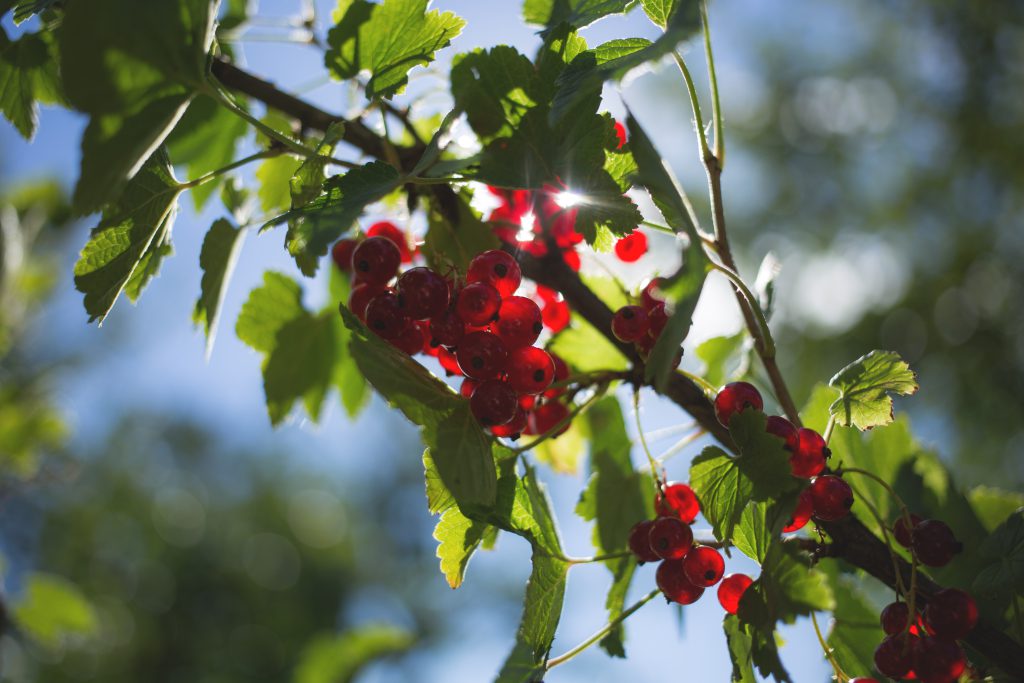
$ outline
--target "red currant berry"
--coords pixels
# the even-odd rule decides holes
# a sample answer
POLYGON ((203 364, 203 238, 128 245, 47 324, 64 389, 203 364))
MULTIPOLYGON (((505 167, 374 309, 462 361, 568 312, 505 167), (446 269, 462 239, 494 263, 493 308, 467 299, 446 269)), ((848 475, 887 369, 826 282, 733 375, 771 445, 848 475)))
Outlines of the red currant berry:
POLYGON ((542 314, 540 309, 535 302, 527 298, 518 296, 510 296, 502 299, 496 320, 491 327, 493 332, 503 339, 510 349, 529 346, 535 342, 543 329, 542 314))
POLYGON ((848 484, 839 477, 832 475, 824 475, 816 478, 809 487, 815 517, 824 521, 834 521, 845 517, 849 512, 854 502, 852 490, 848 484))
POLYGON ((659 303, 665 303, 660 294, 660 288, 665 282, 663 278, 652 278, 644 287, 641 292, 641 304, 647 311, 659 303))
POLYGON ((562 253, 563 260, 569 268, 575 272, 579 272, 581 265, 581 260, 578 252, 574 249, 565 249, 562 253))
POLYGON ((340 240, 333 245, 331 253, 332 259, 341 272, 349 272, 352 268, 352 256, 355 249, 359 243, 354 239, 346 238, 340 240))
MULTIPOLYGON (((552 359, 555 369, 553 382, 565 382, 570 377, 570 371, 567 365, 563 359, 552 351, 548 352, 552 359)), ((565 393, 565 388, 554 388, 545 392, 545 397, 555 397, 565 393)))
POLYGON ((487 332, 473 332, 465 335, 456 352, 459 367, 466 376, 482 381, 496 378, 506 371, 508 359, 508 350, 505 344, 497 336, 487 332))
POLYGON ((403 272, 398 279, 397 287, 402 304, 408 316, 415 320, 421 320, 440 315, 447 310, 449 302, 449 287, 447 281, 431 269, 424 267, 416 267, 403 272))
POLYGON ((448 376, 457 375, 462 375, 463 373, 459 366, 455 353, 444 347, 438 347, 438 360, 448 376))
POLYGON ((886 676, 897 679, 905 677, 912 669, 913 663, 913 652, 918 638, 909 635, 910 641, 909 645, 903 635, 887 636, 876 649, 874 653, 874 661, 876 669, 886 676))
POLYGON ((401 263, 409 263, 412 259, 412 255, 406 234, 399 228, 392 223, 385 221, 381 221, 370 226, 367 232, 367 236, 372 237, 379 237, 387 239, 393 243, 399 250, 401 263))
POLYGON ((420 326, 413 324, 407 324, 405 330, 396 337, 388 340, 395 347, 409 355, 412 356, 418 353, 423 349, 424 343, 424 336, 420 326))
POLYGON ((653 552, 649 540, 650 530, 654 523, 654 520, 644 520, 634 525, 630 532, 628 542, 629 547, 640 563, 653 562, 659 559, 658 555, 653 552))
POLYGON ((635 342, 642 338, 650 330, 650 322, 646 311, 639 306, 630 306, 621 307, 613 316, 611 326, 612 331, 616 338, 624 342, 635 342))
POLYGON ((488 250, 474 257, 468 266, 467 275, 467 283, 481 282, 489 284, 499 291, 500 296, 511 296, 518 288, 522 279, 520 267, 512 256, 502 250, 488 250))
POLYGON ((882 611, 880 615, 880 621, 883 631, 888 635, 895 635, 902 632, 906 629, 909 616, 909 608, 907 604, 903 602, 894 602, 886 606, 882 611))
POLYGON ((929 519, 919 523, 912 531, 912 540, 913 552, 921 563, 931 567, 941 567, 947 565, 955 555, 962 551, 962 544, 958 542, 949 526, 939 520, 929 519))
POLYGON ((668 321, 668 315, 665 303, 658 303, 648 309, 648 313, 650 328, 648 334, 655 342, 661 334, 668 321))
POLYGON ((752 385, 746 382, 732 382, 722 387, 718 392, 715 398, 714 405, 717 418, 722 425, 728 427, 732 416, 749 408, 759 411, 763 410, 763 400, 757 389, 752 385))
POLYGON ((430 342, 435 345, 457 346, 464 336, 466 331, 465 323, 455 311, 448 310, 433 318, 429 321, 430 342))
POLYGON ((722 581, 718 588, 717 592, 718 600, 726 612, 734 615, 738 613, 740 601, 746 590, 753 584, 753 580, 748 576, 744 574, 737 573, 726 576, 722 581))
POLYGON ((631 263, 638 260, 648 252, 648 240, 646 234, 639 230, 635 230, 628 235, 617 240, 614 247, 615 253, 618 259, 624 262, 631 263))
POLYGON ((514 391, 507 383, 492 379, 481 382, 474 391, 470 400, 470 408, 477 420, 484 426, 502 425, 512 420, 519 408, 517 397, 514 391))
POLYGON ((491 426, 490 431, 494 436, 499 437, 509 438, 513 440, 518 439, 520 435, 524 432, 527 426, 528 418, 526 411, 520 406, 518 406, 515 415, 507 424, 491 426))
POLYGON ((369 302, 375 297, 388 291, 385 287, 363 283, 364 284, 357 284, 352 290, 349 297, 348 306, 351 312, 361 320, 365 322, 366 309, 369 302))
POLYGON ((568 304, 564 301, 552 301, 546 303, 542 311, 542 319, 544 324, 553 333, 557 333, 564 329, 569 325, 571 318, 571 314, 568 304))
POLYGON ((621 149, 627 142, 627 132, 625 126, 619 121, 614 121, 614 131, 616 138, 617 145, 616 149, 621 149))
POLYGON ((807 428, 803 428, 798 431, 797 446, 790 458, 791 471, 794 476, 805 478, 811 478, 819 474, 824 470, 827 458, 830 453, 822 436, 815 431, 807 428))
POLYGON ((498 312, 501 305, 501 297, 497 289, 487 283, 477 282, 466 285, 459 293, 456 304, 456 312, 467 325, 480 326, 486 325, 494 319, 498 312))
POLYGON ((782 529, 783 533, 790 533, 798 531, 804 527, 810 519, 813 513, 813 502, 810 492, 810 488, 803 490, 798 498, 796 506, 786 525, 782 529))
POLYGON ((951 588, 942 590, 935 594, 928 604, 924 611, 923 620, 928 631, 938 637, 954 640, 966 637, 978 622, 978 610, 974 599, 965 591, 958 589, 951 588))
POLYGON ((683 562, 685 573, 690 582, 697 586, 709 587, 720 581, 724 573, 724 560, 719 552, 712 548, 705 546, 696 546, 686 556, 683 562))
POLYGON ((679 560, 664 560, 658 567, 656 573, 656 584, 668 601, 676 602, 683 605, 688 605, 697 601, 704 594, 704 588, 691 584, 683 571, 683 562, 679 560))
POLYGON ((398 270, 401 260, 401 255, 398 248, 391 240, 381 237, 370 237, 358 245, 351 256, 356 278, 362 282, 383 286, 394 277, 398 270))
POLYGON ((649 542, 652 551, 662 559, 682 559, 688 554, 693 542, 693 535, 690 527, 674 517, 659 517, 652 525, 649 531, 649 542))
POLYGON ((766 424, 766 431, 771 434, 780 438, 784 441, 786 449, 795 454, 799 441, 798 429, 787 419, 781 416, 774 415, 767 417, 766 424))
POLYGON ((528 346, 513 350, 509 355, 508 370, 509 382, 514 390, 520 394, 534 395, 542 393, 550 386, 554 378, 555 366, 551 356, 544 350, 536 347, 528 346))
POLYGON ((691 524, 700 512, 700 506, 696 495, 688 484, 672 482, 666 485, 658 496, 657 507, 658 513, 663 516, 673 516, 677 517, 686 524, 691 524))
POLYGON ((479 382, 473 379, 466 377, 468 378, 464 378, 460 386, 460 395, 466 398, 470 398, 479 384, 479 382))
POLYGON ((549 401, 533 409, 529 417, 529 434, 541 435, 558 430, 551 435, 555 438, 567 431, 570 425, 569 420, 570 412, 567 406, 559 401, 549 401))
POLYGON ((967 666, 963 651, 956 642, 939 638, 924 637, 919 639, 913 652, 914 672, 922 683, 956 683, 967 666))
POLYGON ((373 298, 366 306, 366 325, 375 333, 385 339, 395 339, 404 332, 410 323, 403 310, 396 295, 391 293, 383 293, 373 298))
POLYGON ((899 544, 906 548, 910 548, 912 544, 912 529, 922 522, 922 518, 915 514, 911 513, 909 514, 911 526, 908 528, 905 518, 901 515, 896 521, 893 526, 893 534, 899 544))

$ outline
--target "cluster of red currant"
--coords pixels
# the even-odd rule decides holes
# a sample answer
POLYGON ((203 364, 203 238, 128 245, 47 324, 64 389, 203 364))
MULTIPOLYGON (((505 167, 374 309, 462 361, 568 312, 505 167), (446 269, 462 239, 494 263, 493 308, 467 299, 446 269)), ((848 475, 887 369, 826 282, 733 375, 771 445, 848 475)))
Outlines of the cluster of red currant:
POLYGON ((654 278, 641 290, 640 305, 627 305, 620 308, 614 314, 611 325, 612 331, 616 338, 625 343, 633 343, 642 357, 647 357, 668 321, 668 314, 665 303, 658 295, 658 288, 662 282, 660 278, 654 278))

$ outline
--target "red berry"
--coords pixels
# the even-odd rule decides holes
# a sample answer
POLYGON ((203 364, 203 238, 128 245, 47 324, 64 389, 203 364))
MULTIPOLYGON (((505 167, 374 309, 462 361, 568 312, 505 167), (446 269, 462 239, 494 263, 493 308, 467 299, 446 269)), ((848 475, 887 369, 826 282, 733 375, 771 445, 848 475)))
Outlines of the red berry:
POLYGON ((429 329, 431 337, 430 342, 435 345, 457 346, 465 334, 465 324, 461 317, 454 311, 448 310, 431 319, 429 323, 429 329))
POLYGON ((954 640, 966 637, 978 622, 978 610, 974 599, 966 592, 959 589, 951 588, 942 590, 935 594, 929 602, 924 612, 924 623, 929 632, 938 637, 954 640))
POLYGON ((416 267, 406 271, 398 278, 397 287, 402 304, 408 316, 415 320, 421 320, 440 315, 447 310, 449 302, 449 287, 447 281, 431 269, 424 267, 416 267))
POLYGON ((392 223, 386 221, 382 221, 372 225, 367 231, 367 236, 372 237, 379 237, 387 239, 393 243, 399 250, 401 263, 409 263, 412 259, 412 255, 406 234, 399 228, 392 223))
POLYGON ((337 241, 332 248, 332 259, 338 268, 343 272, 349 272, 352 268, 352 256, 355 249, 359 243, 353 239, 347 238, 337 241))
POLYGON ((480 326, 486 325, 494 319, 498 312, 501 305, 501 297, 497 289, 485 282, 477 282, 466 285, 460 292, 456 302, 456 312, 467 325, 480 326))
POLYGON ((794 453, 796 452, 798 446, 799 440, 798 430, 789 420, 782 416, 772 415, 767 418, 766 423, 766 430, 768 433, 781 438, 784 442, 787 449, 794 453))
POLYGON ((423 349, 424 343, 424 336, 420 327, 415 324, 407 324, 405 330, 396 337, 388 340, 392 345, 409 355, 412 356, 418 353, 423 349))
POLYGON ((460 369, 468 377, 482 381, 496 378, 506 371, 508 359, 508 350, 505 344, 496 336, 488 332, 472 332, 465 336, 456 351, 456 355, 460 369))
POLYGON ((470 408, 477 420, 484 426, 502 425, 512 420, 519 408, 516 393, 507 383, 492 379, 480 383, 474 391, 470 400, 470 408))
POLYGON ((571 413, 566 405, 558 401, 549 401, 533 409, 529 417, 529 433, 537 435, 546 434, 557 428, 553 436, 558 436, 567 431, 570 425, 568 419, 571 413))
POLYGON ((493 435, 497 437, 504 437, 516 440, 525 431, 528 420, 528 414, 521 406, 517 406, 516 412, 513 418, 507 423, 500 425, 491 426, 490 430, 493 435))
POLYGON ((679 560, 664 560, 658 567, 656 573, 656 584, 667 600, 685 605, 695 603, 703 594, 705 588, 696 586, 689 582, 683 570, 683 562, 679 560))
POLYGON ((648 314, 650 327, 648 335, 655 341, 661 334, 668 321, 669 317, 664 303, 657 303, 648 310, 648 314))
POLYGON ((923 521, 916 525, 912 532, 912 540, 913 552, 921 563, 931 567, 941 567, 947 565, 955 555, 962 551, 962 544, 958 542, 949 526, 939 520, 930 519, 923 521))
POLYGON ((763 400, 757 389, 752 385, 746 382, 732 382, 722 387, 718 392, 715 398, 714 405, 717 418, 722 425, 728 427, 732 416, 748 408, 758 411, 763 410, 763 400))
POLYGON ((361 320, 365 322, 366 307, 373 298, 388 291, 385 287, 364 283, 362 284, 357 284, 352 290, 349 297, 348 308, 361 320))
POLYGON ((351 256, 356 278, 362 282, 383 286, 396 275, 401 261, 401 255, 397 246, 390 240, 383 237, 370 237, 358 245, 351 256))
POLYGON ((395 339, 404 332, 410 323, 403 310, 396 295, 391 293, 383 293, 373 298, 366 306, 366 325, 375 333, 385 339, 395 339))
POLYGON ((874 653, 874 661, 876 669, 887 677, 899 679, 907 675, 913 667, 913 652, 918 638, 909 635, 910 640, 908 644, 903 635, 887 636, 876 649, 874 653))
POLYGON ((655 306, 656 304, 665 302, 660 295, 660 288, 665 282, 663 278, 652 278, 644 287, 641 292, 641 305, 648 310, 655 306))
POLYGON ((782 529, 783 533, 791 533, 802 529, 809 521, 813 513, 813 502, 810 492, 810 488, 803 490, 799 497, 795 508, 787 523, 782 529))
POLYGON ((464 378, 460 386, 460 395, 466 398, 470 398, 479 384, 476 380, 466 377, 468 378, 464 378))
POLYGON ((720 581, 724 573, 724 560, 718 550, 705 546, 696 546, 686 556, 683 563, 684 571, 690 582, 697 586, 709 587, 720 581))
POLYGON ((737 573, 726 576, 722 581, 718 588, 717 592, 718 600, 727 613, 732 614, 738 614, 740 601, 747 588, 753 584, 753 580, 748 575, 737 573))
POLYGON ((807 428, 803 428, 798 431, 797 438, 797 445, 790 458, 791 471, 794 476, 805 478, 811 478, 819 474, 824 470, 827 458, 830 453, 822 436, 815 431, 807 428))
POLYGON ((899 544, 906 548, 910 548, 912 544, 912 529, 922 522, 922 518, 916 514, 910 513, 911 526, 908 529, 905 518, 901 515, 897 519, 893 526, 893 534, 899 544))
POLYGON ((650 530, 654 523, 654 520, 644 520, 634 525, 630 532, 628 541, 629 547, 640 563, 657 561, 660 558, 655 554, 651 548, 649 540, 650 530))
POLYGON ((498 291, 501 296, 511 296, 518 288, 522 279, 520 267, 512 256, 502 250, 488 250, 474 257, 468 267, 466 280, 470 283, 481 282, 492 285, 498 291))
POLYGON ((882 611, 880 615, 880 621, 883 631, 888 635, 895 635, 902 632, 906 629, 909 616, 909 608, 907 604, 903 602, 894 602, 886 606, 882 611))
POLYGON ((966 662, 963 651, 956 642, 939 638, 924 637, 919 639, 913 652, 914 672, 922 683, 955 683, 966 668, 966 662))
POLYGON ((573 249, 565 249, 562 253, 563 260, 569 268, 575 272, 579 271, 581 267, 581 260, 578 252, 573 249))
POLYGON ((622 342, 634 342, 646 335, 650 328, 650 321, 647 313, 641 306, 623 306, 614 314, 611 324, 612 333, 622 342))
POLYGON ((619 260, 629 263, 635 262, 648 252, 648 240, 646 234, 639 230, 635 230, 628 235, 617 240, 614 247, 615 253, 619 260))
POLYGON ((616 149, 621 149, 627 142, 627 134, 625 126, 620 121, 614 121, 614 131, 617 141, 617 145, 616 149))
POLYGON ((832 475, 824 475, 816 478, 809 487, 815 517, 824 521, 834 521, 845 517, 849 512, 854 502, 853 494, 849 485, 839 477, 832 475))
POLYGON ((542 314, 540 309, 535 302, 527 298, 518 296, 510 296, 502 299, 496 320, 492 325, 492 331, 504 340, 510 349, 529 346, 535 342, 543 329, 542 314))
POLYGON ((515 391, 521 394, 533 395, 541 393, 550 386, 554 378, 555 366, 551 356, 544 350, 536 347, 526 346, 512 351, 509 356, 508 367, 509 383, 515 391))
POLYGON ((444 347, 438 347, 438 360, 447 375, 462 375, 463 373, 459 366, 455 353, 444 347))
POLYGON ((553 333, 559 332, 569 325, 571 317, 569 306, 565 301, 551 301, 546 303, 542 311, 542 319, 544 324, 553 333))
POLYGON ((659 517, 652 525, 649 532, 649 541, 652 551, 662 559, 682 559, 688 554, 693 542, 693 535, 690 527, 674 517, 659 517))
POLYGON ((657 506, 658 513, 663 516, 675 516, 687 524, 691 524, 700 512, 699 502, 691 487, 684 483, 668 483, 658 497, 657 506))

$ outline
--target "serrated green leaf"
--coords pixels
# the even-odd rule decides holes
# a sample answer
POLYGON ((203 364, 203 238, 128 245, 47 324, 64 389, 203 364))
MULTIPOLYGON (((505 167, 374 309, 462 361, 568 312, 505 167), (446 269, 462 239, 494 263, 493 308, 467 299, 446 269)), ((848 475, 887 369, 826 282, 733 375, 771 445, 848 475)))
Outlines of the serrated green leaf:
POLYGON ((975 578, 973 584, 974 591, 981 595, 1005 594, 1010 591, 1019 592, 1024 591, 1024 509, 1018 509, 987 538, 982 542, 978 552, 986 566, 975 578))
POLYGON ((302 650, 292 677, 292 683, 351 683, 362 669, 376 659, 406 651, 415 643, 415 636, 399 627, 381 624, 364 626, 341 634, 326 634, 313 638, 302 650))
MULTIPOLYGON (((19 25, 35 15, 42 13, 56 5, 61 0, 22 0, 19 2, 16 0, 12 0, 7 4, 14 4, 14 9, 13 18, 16 25, 19 25)), ((0 3, 0 14, 7 10, 4 7, 4 3, 0 3)))
POLYGON ((212 350, 222 306, 229 282, 239 255, 247 231, 243 228, 236 228, 228 219, 219 219, 212 224, 204 239, 199 258, 202 274, 200 295, 196 303, 193 315, 194 322, 202 324, 206 338, 206 352, 208 356, 212 350))
POLYGON ((465 111, 468 121, 476 134, 485 141, 495 136, 510 134, 527 110, 536 105, 533 92, 536 75, 532 62, 514 48, 502 45, 486 50, 479 50, 456 57, 451 68, 451 92, 457 107, 465 111))
MULTIPOLYGON (((247 134, 248 127, 246 122, 221 106, 210 97, 200 97, 193 100, 168 136, 166 142, 172 163, 176 165, 183 164, 187 166, 189 179, 194 179, 226 166, 234 160, 239 141, 247 134)), ((190 194, 197 210, 201 210, 208 200, 222 184, 224 177, 220 176, 191 189, 190 194)))
POLYGON ((832 590, 836 604, 832 617, 832 625, 827 639, 827 643, 843 670, 851 676, 862 676, 867 677, 873 675, 873 658, 874 650, 885 636, 880 626, 878 615, 878 611, 862 592, 860 584, 852 577, 840 575, 834 566, 829 568, 832 590))
POLYGON ((469 560, 486 535, 493 528, 483 522, 471 520, 463 515, 456 505, 443 511, 432 536, 439 542, 436 555, 440 560, 440 567, 451 588, 458 588, 462 583, 469 560))
POLYGON ((24 34, 15 41, 9 41, 5 31, 0 28, 0 111, 15 127, 25 139, 32 140, 38 121, 38 107, 35 100, 53 101, 54 97, 49 93, 59 93, 60 83, 52 40, 47 34, 24 34))
POLYGON ((574 313, 570 327, 557 334, 548 347, 552 351, 561 357, 570 366, 581 372, 589 372, 601 370, 626 370, 629 366, 629 361, 610 341, 580 316, 574 313))
POLYGON ((251 291, 239 314, 236 324, 236 334, 245 344, 262 353, 267 354, 273 350, 277 333, 280 328, 303 313, 301 288, 294 280, 283 274, 267 270, 264 274, 264 285, 251 291))
POLYGON ((767 502, 752 503, 744 508, 734 532, 733 539, 736 548, 759 564, 763 563, 770 547, 778 537, 784 521, 779 518, 777 507, 767 502))
POLYGON ((564 23, 576 28, 582 28, 605 16, 624 13, 634 0, 525 0, 523 7, 523 17, 526 22, 552 28, 564 23))
POLYGON ((742 375, 742 369, 747 365, 748 347, 747 341, 749 337, 742 331, 730 336, 713 337, 703 342, 695 348, 695 354, 704 364, 704 370, 702 375, 712 386, 720 386, 734 378, 742 375))
POLYGON ((679 0, 640 0, 644 11, 654 24, 665 29, 669 18, 672 14, 679 0))
POLYGON ((327 164, 326 158, 330 156, 336 145, 342 138, 344 134, 344 122, 335 122, 330 125, 317 147, 318 156, 312 156, 302 161, 288 182, 291 201, 291 208, 295 209, 306 205, 321 194, 325 180, 324 171, 327 164))
POLYGON ((734 415, 730 421, 729 429, 740 455, 734 461, 744 475, 752 484, 750 496, 756 501, 777 500, 784 492, 792 490, 798 485, 792 476, 789 461, 791 454, 786 448, 783 440, 767 432, 766 427, 767 416, 762 411, 746 410, 734 415))
POLYGON ((731 679, 732 683, 757 683, 753 670, 752 645, 752 639, 746 628, 735 615, 726 615, 723 624, 732 667, 731 679))
POLYGON ((264 159, 257 168, 255 175, 260 185, 257 193, 262 211, 266 213, 275 213, 287 211, 291 204, 290 180, 302 164, 302 160, 291 155, 283 154, 277 156, 264 159))
POLYGON ((158 275, 163 259, 173 253, 173 248, 170 242, 169 224, 165 223, 143 255, 124 288, 124 293, 134 304, 138 301, 144 289, 152 279, 158 275))
POLYGON ((844 426, 854 425, 863 430, 890 423, 894 420, 892 394, 910 395, 916 392, 918 388, 916 376, 896 352, 875 350, 865 355, 839 371, 828 383, 839 391, 840 395, 830 409, 838 424, 844 426))
POLYGON ((310 418, 315 422, 319 421, 323 401, 332 383, 332 375, 338 354, 341 350, 336 337, 333 316, 330 312, 313 315, 303 310, 302 314, 285 323, 276 333, 274 348, 267 357, 263 368, 264 386, 269 416, 273 425, 279 424, 287 417, 296 401, 302 401, 310 418))
POLYGON ((13 619, 20 629, 39 645, 48 649, 59 650, 64 642, 70 639, 81 639, 92 635, 97 631, 98 622, 92 606, 76 586, 59 577, 41 573, 32 573, 26 580, 23 596, 12 608, 13 619))
POLYGON ((745 593, 741 601, 739 615, 742 620, 760 628, 773 629, 776 622, 793 623, 798 616, 807 616, 813 611, 832 611, 835 607, 835 601, 825 573, 811 567, 807 558, 797 550, 784 544, 774 544, 762 565, 761 575, 745 593))
POLYGON ((516 639, 516 645, 500 671, 495 683, 525 683, 540 680, 536 677, 543 672, 543 666, 549 654, 561 613, 569 564, 563 560, 534 552, 533 568, 527 584, 523 613, 516 639))
POLYGON ((458 222, 453 224, 437 204, 435 200, 431 199, 427 216, 428 228, 421 250, 429 266, 438 272, 444 273, 453 270, 458 273, 466 273, 470 262, 478 253, 499 247, 499 241, 490 225, 480 220, 469 204, 467 196, 464 192, 457 195, 458 222))
POLYGON ((702 513, 712 526, 715 537, 721 540, 732 539, 733 531, 753 490, 753 483, 743 475, 734 461, 721 449, 715 446, 708 446, 693 460, 690 470, 690 485, 700 500, 702 513))
POLYGON ((84 296, 84 306, 91 319, 102 322, 113 306, 118 296, 141 266, 140 279, 133 284, 132 291, 136 299, 145 282, 162 255, 160 245, 168 242, 181 188, 174 178, 165 151, 161 148, 150 159, 117 200, 104 211, 99 224, 92 232, 74 268, 75 286, 84 296))

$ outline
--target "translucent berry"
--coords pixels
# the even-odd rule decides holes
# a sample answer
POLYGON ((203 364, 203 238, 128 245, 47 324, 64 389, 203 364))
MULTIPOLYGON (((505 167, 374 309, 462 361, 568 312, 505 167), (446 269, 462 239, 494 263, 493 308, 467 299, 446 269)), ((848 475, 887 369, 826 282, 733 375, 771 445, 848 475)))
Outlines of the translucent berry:
POLYGON ((508 377, 510 385, 518 393, 531 395, 540 394, 550 386, 554 378, 555 366, 551 357, 545 350, 535 347, 527 346, 510 351, 508 366, 508 377))
POLYGON ((930 519, 922 521, 912 530, 912 542, 913 552, 921 563, 931 567, 941 567, 947 565, 955 555, 962 551, 962 544, 958 542, 949 526, 939 520, 930 519))
POLYGON ((458 363, 455 353, 444 347, 438 347, 438 360, 448 376, 457 375, 462 375, 463 373, 458 363))
POLYGON ((880 615, 880 621, 883 631, 888 635, 895 635, 904 631, 906 628, 909 616, 909 608, 907 604, 903 602, 894 602, 886 606, 882 611, 880 615))
POLYGON ((518 406, 514 417, 509 422, 501 425, 495 425, 490 427, 491 433, 495 436, 516 439, 524 432, 527 426, 528 419, 528 415, 524 409, 518 406))
POLYGON ((849 512, 854 502, 852 490, 848 484, 839 477, 832 475, 824 475, 816 478, 809 487, 815 517, 824 521, 834 521, 845 517, 849 512))
POLYGON ((737 614, 739 609, 739 605, 743 595, 749 586, 753 584, 753 580, 748 575, 737 573, 726 576, 722 581, 718 588, 717 592, 718 600, 727 613, 732 614, 737 614))
POLYGON ((553 333, 557 333, 564 329, 569 325, 571 318, 570 310, 568 304, 564 301, 551 301, 545 303, 542 313, 542 320, 545 326, 553 333))
POLYGON ((529 417, 529 429, 531 434, 541 435, 551 432, 557 428, 557 432, 553 432, 553 436, 558 436, 567 431, 570 425, 568 420, 570 412, 567 406, 559 401, 549 401, 533 409, 529 417))
POLYGON ((910 635, 911 643, 907 644, 903 635, 887 636, 874 651, 874 661, 876 669, 887 677, 899 679, 907 675, 913 669, 913 652, 918 638, 910 635))
POLYGON ((654 523, 654 520, 644 520, 634 525, 630 531, 628 542, 630 549, 640 563, 657 561, 660 558, 655 554, 651 548, 649 540, 650 530, 654 523))
POLYGON ((401 261, 401 255, 398 248, 391 240, 381 237, 371 237, 358 244, 352 255, 353 268, 357 278, 362 282, 383 286, 396 275, 401 261))
POLYGON ((763 400, 757 389, 752 385, 746 382, 732 382, 722 387, 718 392, 715 398, 714 405, 717 418, 722 425, 728 427, 732 416, 749 408, 759 411, 763 410, 763 400))
POLYGON ((468 399, 471 397, 477 386, 479 386, 479 382, 468 377, 463 379, 459 391, 460 395, 468 399))
POLYGON ((395 339, 405 331, 410 322, 402 309, 397 296, 391 293, 383 293, 373 298, 366 306, 366 323, 370 330, 385 339, 395 339))
POLYGON ((482 381, 496 378, 506 371, 508 359, 508 350, 504 343, 497 336, 487 332, 473 332, 466 335, 460 343, 456 352, 459 367, 466 376, 482 381))
POLYGON ((683 562, 679 560, 664 560, 658 567, 656 573, 656 584, 667 600, 684 605, 688 605, 697 601, 704 594, 704 588, 696 586, 689 582, 683 570, 683 562))
POLYGON ((782 530, 785 533, 790 533, 798 531, 804 527, 808 522, 813 514, 813 501, 811 497, 810 488, 803 490, 798 498, 796 506, 791 516, 782 530))
POLYGON ((381 221, 370 226, 366 233, 370 237, 379 237, 387 239, 393 243, 399 250, 401 263, 409 263, 412 259, 412 254, 406 234, 399 228, 392 223, 387 221, 381 221))
POLYGON ((470 408, 477 420, 484 426, 502 425, 512 420, 519 408, 516 394, 507 383, 494 379, 481 382, 474 391, 470 400, 470 408))
POLYGON ((468 266, 467 275, 467 283, 483 282, 495 287, 501 296, 511 296, 518 288, 522 279, 520 267, 512 256, 502 250, 488 250, 474 257, 468 266))
POLYGON ((440 315, 448 309, 449 299, 449 287, 447 281, 431 269, 424 267, 416 267, 406 271, 398 278, 397 287, 400 299, 408 317, 415 320, 421 320, 440 315))
POLYGON ((790 458, 791 471, 794 476, 805 478, 811 478, 818 475, 825 469, 827 455, 831 454, 822 436, 815 431, 807 428, 803 428, 798 431, 797 445, 790 458))
POLYGON ((664 278, 652 278, 644 287, 641 292, 641 303, 642 307, 648 310, 657 304, 665 302, 660 295, 660 288, 664 283, 664 278))
MULTIPOLYGON (((549 354, 553 360, 555 369, 554 378, 554 383, 565 382, 570 377, 570 371, 567 365, 561 357, 554 353, 549 351, 549 354)), ((553 397, 561 395, 565 393, 565 387, 560 387, 547 390, 544 395, 547 397, 553 397)))
POLYGON ((923 620, 929 632, 938 637, 954 640, 966 637, 978 622, 978 610, 974 599, 965 591, 953 588, 948 588, 940 591, 933 596, 924 611, 923 620))
POLYGON ((650 330, 650 324, 648 314, 641 306, 623 306, 614 314, 611 324, 612 331, 616 338, 624 342, 635 342, 642 338, 650 330))
POLYGON ((913 669, 919 680, 923 683, 956 683, 967 666, 962 648, 954 641, 940 638, 923 637, 919 639, 914 649, 913 656, 913 669))
POLYGON ((916 514, 910 513, 911 526, 908 528, 905 518, 901 515, 897 519, 893 526, 893 533, 898 543, 904 547, 910 548, 912 544, 912 529, 922 522, 922 518, 916 514))
POLYGON ((617 149, 621 149, 627 142, 627 134, 625 126, 619 121, 614 121, 614 132, 616 137, 617 149))
POLYGON ((417 354, 423 349, 424 343, 424 336, 420 326, 413 324, 407 324, 404 330, 398 336, 388 340, 391 344, 400 350, 411 356, 417 354))
POLYGON ((429 323, 429 329, 431 337, 430 342, 435 345, 457 346, 465 334, 466 328, 464 321, 455 311, 448 310, 432 318, 429 323))
POLYGON ((696 495, 688 484, 672 482, 666 485, 658 496, 657 507, 658 513, 663 516, 673 516, 677 517, 686 524, 691 524, 700 512, 700 506, 696 495))
POLYGON ((362 284, 357 284, 352 290, 349 297, 348 306, 349 310, 361 320, 365 322, 366 307, 373 298, 388 291, 385 287, 381 286, 364 283, 362 284))
POLYGON ((665 303, 657 303, 648 310, 649 324, 650 328, 648 334, 655 342, 661 334, 668 321, 668 315, 665 303))
POLYGON ((690 582, 700 587, 709 587, 720 581, 724 573, 724 560, 718 551, 708 546, 696 546, 686 556, 683 562, 686 575, 690 582))
POLYGON ((693 542, 693 535, 690 527, 674 517, 659 517, 652 525, 649 531, 649 541, 651 549, 657 556, 663 559, 683 559, 689 552, 693 542))
POLYGON ((542 312, 535 302, 528 298, 517 296, 509 296, 502 299, 496 320, 491 327, 492 331, 500 337, 510 349, 529 346, 535 342, 543 329, 542 312))
POLYGON ((331 253, 332 259, 341 272, 349 272, 352 268, 352 255, 359 243, 355 239, 346 238, 340 240, 333 245, 331 253))
POLYGON ((631 263, 638 260, 648 252, 648 240, 646 234, 639 230, 636 230, 628 235, 617 240, 614 247, 614 251, 618 259, 624 262, 631 263))
POLYGON ((456 304, 456 312, 467 325, 480 326, 489 324, 498 313, 501 303, 501 297, 497 289, 487 283, 477 282, 466 285, 459 293, 456 304))
POLYGON ((799 441, 798 429, 787 419, 781 416, 773 415, 767 418, 766 423, 766 431, 771 434, 780 438, 784 441, 785 447, 793 453, 796 452, 799 441))
POLYGON ((574 249, 565 249, 562 253, 563 260, 570 269, 577 272, 581 269, 581 260, 578 252, 574 249))

